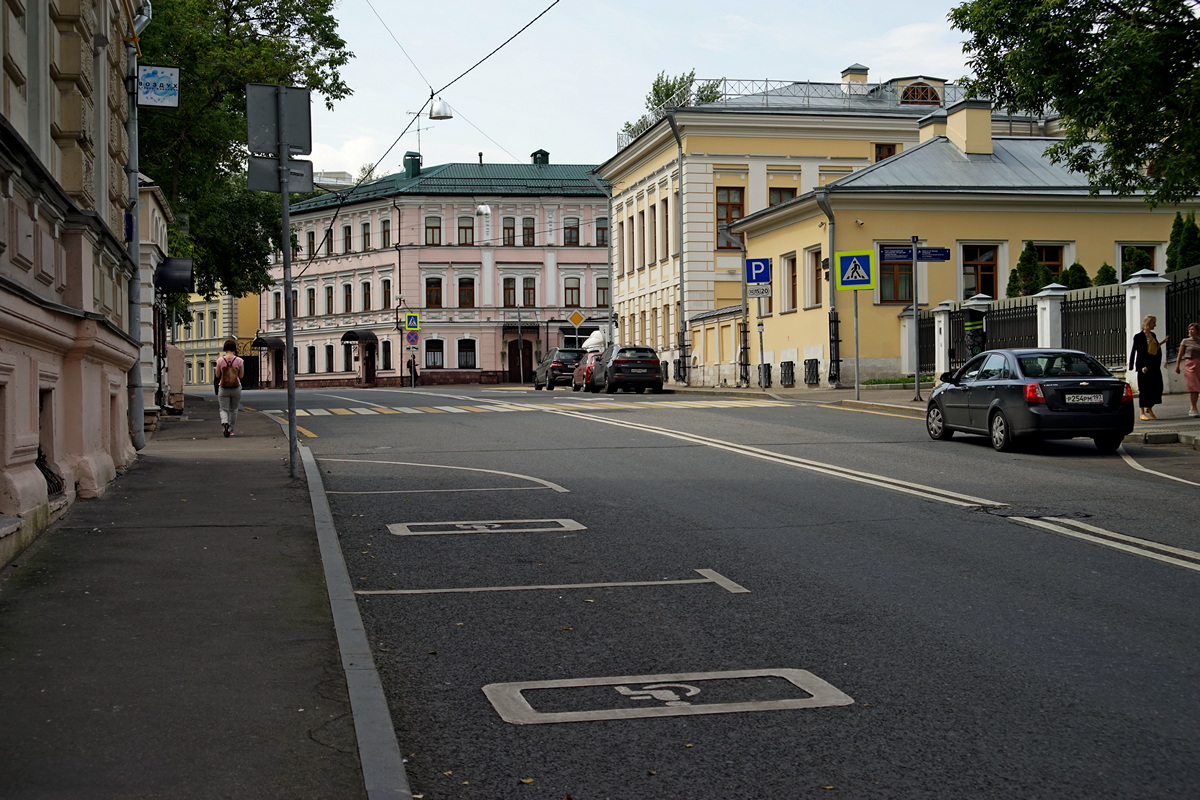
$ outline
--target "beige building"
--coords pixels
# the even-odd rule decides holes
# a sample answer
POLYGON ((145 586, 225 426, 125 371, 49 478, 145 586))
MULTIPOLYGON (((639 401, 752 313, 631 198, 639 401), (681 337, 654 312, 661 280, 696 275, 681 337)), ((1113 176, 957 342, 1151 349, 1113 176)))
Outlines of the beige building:
POLYGON ((209 299, 193 292, 189 297, 189 308, 193 317, 189 323, 174 319, 171 324, 171 343, 182 351, 184 385, 190 389, 212 388, 215 364, 221 353, 224 341, 232 337, 238 341, 238 351, 246 360, 246 376, 243 383, 246 388, 258 388, 258 354, 251 346, 255 339, 260 325, 260 299, 257 294, 238 298, 225 294, 209 299))
MULTIPOLYGON (((808 195, 839 179, 901 153, 920 142, 919 120, 963 98, 962 88, 937 77, 913 76, 870 83, 867 68, 856 64, 843 71, 841 83, 719 80, 715 102, 693 103, 687 98, 668 104, 649 117, 645 127, 625 135, 620 151, 597 169, 612 185, 614 305, 618 321, 618 340, 654 346, 677 365, 702 367, 692 350, 703 343, 689 339, 687 320, 742 303, 742 254, 739 241, 719 239, 718 228, 777 204, 808 195)), ((1055 121, 997 115, 991 122, 996 131, 1008 135, 1055 135, 1055 121)), ((711 382, 717 375, 701 373, 697 379, 711 382)))
MULTIPOLYGON (((1052 163, 1043 153, 1053 138, 997 136, 989 103, 965 100, 920 121, 920 141, 892 157, 773 207, 747 215, 731 227, 745 237, 747 257, 772 259, 771 298, 748 302, 749 329, 762 328, 761 349, 756 331, 750 349, 751 364, 770 363, 776 376, 783 364, 818 359, 822 383, 854 383, 856 363, 862 380, 911 374, 908 327, 914 285, 921 308, 961 302, 981 294, 985 299, 1004 298, 1010 274, 1027 242, 1033 242, 1040 260, 1056 273, 1078 261, 1093 277, 1104 262, 1116 267, 1119 279, 1126 279, 1121 263, 1130 247, 1146 251, 1161 274, 1175 207, 1149 208, 1140 196, 1122 198, 1102 191, 1092 196, 1085 176, 1052 163), (825 262, 833 252, 833 271, 853 263, 837 254, 858 253, 874 273, 874 287, 855 291, 834 289, 825 262), (915 277, 911 262, 890 260, 886 248, 909 245, 915 235, 918 246, 947 249, 949 260, 917 263, 915 277), (840 327, 841 373, 831 361, 830 314, 836 309, 840 327)), ((693 318, 692 341, 698 380, 707 383, 733 380, 738 371, 737 333, 743 313, 741 301, 725 293, 726 308, 693 318)), ((1115 367, 1129 348, 1123 332, 1114 338, 1104 359, 1115 367)))
POLYGON ((124 170, 130 155, 124 127, 129 105, 123 82, 128 63, 125 41, 137 38, 131 28, 137 10, 131 0, 50 0, 46 2, 4 2, 0 23, 4 68, 0 75, 0 538, 0 563, 6 563, 78 497, 97 496, 135 455, 134 440, 142 436, 140 419, 131 440, 129 409, 141 400, 139 358, 144 314, 131 297, 150 282, 130 259, 123 235, 130 188, 124 170))

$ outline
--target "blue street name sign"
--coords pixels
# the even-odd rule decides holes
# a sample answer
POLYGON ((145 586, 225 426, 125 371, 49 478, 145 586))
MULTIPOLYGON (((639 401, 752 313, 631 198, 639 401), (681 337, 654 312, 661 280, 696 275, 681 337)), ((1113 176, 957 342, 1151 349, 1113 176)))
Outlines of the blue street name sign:
POLYGON ((950 261, 950 248, 928 247, 917 247, 917 260, 923 262, 950 261))
POLYGON ((745 264, 745 277, 746 283, 752 284, 767 283, 771 281, 771 258, 758 258, 756 259, 746 259, 745 264))
POLYGON ((898 262, 907 261, 911 262, 913 257, 913 249, 909 246, 880 246, 880 257, 881 261, 898 262))

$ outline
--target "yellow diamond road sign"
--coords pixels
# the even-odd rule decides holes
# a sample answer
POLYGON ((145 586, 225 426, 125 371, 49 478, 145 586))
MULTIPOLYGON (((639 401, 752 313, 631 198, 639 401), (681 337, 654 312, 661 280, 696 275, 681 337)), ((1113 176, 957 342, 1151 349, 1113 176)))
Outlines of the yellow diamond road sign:
POLYGON ((567 319, 573 326, 578 327, 587 318, 578 311, 574 311, 569 315, 567 319))

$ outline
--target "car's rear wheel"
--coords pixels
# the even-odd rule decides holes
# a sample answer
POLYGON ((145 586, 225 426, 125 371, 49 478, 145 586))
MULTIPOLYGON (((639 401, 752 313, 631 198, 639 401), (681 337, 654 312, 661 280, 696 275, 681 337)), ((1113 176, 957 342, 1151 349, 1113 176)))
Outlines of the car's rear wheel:
POLYGON ((615 393, 617 387, 610 380, 606 380, 604 384, 604 392, 610 394, 615 393))
POLYGON ((1093 437, 1096 448, 1103 453, 1112 453, 1116 452, 1122 443, 1124 437, 1119 434, 1106 434, 1093 437))
POLYGON ((991 416, 989 427, 991 442, 994 449, 1000 452, 1009 452, 1016 449, 1016 442, 1007 419, 1003 412, 997 411, 991 416))
POLYGON ((944 414, 940 406, 934 403, 928 407, 926 417, 926 423, 927 431, 930 437, 935 440, 945 440, 950 439, 953 434, 953 430, 946 425, 944 414))
POLYGON ((555 384, 553 378, 547 379, 546 387, 547 391, 551 391, 555 388, 555 384))

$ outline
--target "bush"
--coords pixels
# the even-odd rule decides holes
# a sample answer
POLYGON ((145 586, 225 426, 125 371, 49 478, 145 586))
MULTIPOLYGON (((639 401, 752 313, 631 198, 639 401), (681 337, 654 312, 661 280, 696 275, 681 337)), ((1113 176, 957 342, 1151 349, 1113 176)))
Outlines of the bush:
POLYGON ((1078 262, 1076 262, 1062 272, 1059 282, 1069 290, 1085 288, 1092 286, 1092 281, 1085 268, 1078 262))
POLYGON ((1116 271, 1114 267, 1106 262, 1102 264, 1092 282, 1094 286, 1100 286, 1113 285, 1118 283, 1116 271))

